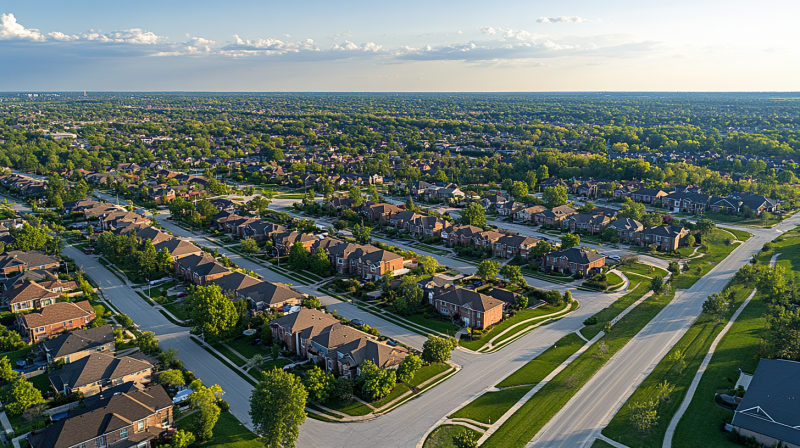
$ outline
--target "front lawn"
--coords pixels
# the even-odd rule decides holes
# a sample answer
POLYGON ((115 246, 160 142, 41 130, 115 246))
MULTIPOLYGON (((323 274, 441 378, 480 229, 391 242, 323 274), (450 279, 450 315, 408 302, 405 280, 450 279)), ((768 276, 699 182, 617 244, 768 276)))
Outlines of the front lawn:
POLYGON ((437 428, 429 435, 422 448, 456 448, 452 440, 454 436, 462 432, 467 432, 473 435, 474 440, 480 439, 481 433, 470 428, 457 425, 445 425, 437 428))
POLYGON ((617 269, 624 273, 630 273, 637 274, 650 277, 657 275, 666 276, 668 272, 661 268, 639 262, 637 262, 630 266, 620 265, 617 269), (653 271, 651 273, 651 267, 653 271))
MULTIPOLYGON (((216 447, 223 448, 263 448, 264 444, 259 441, 259 437, 250 431, 229 412, 222 412, 219 416, 219 418, 213 429, 213 437, 207 441, 203 442, 197 441, 189 446, 192 448, 197 448, 201 447, 206 448, 216 447)), ((193 433, 192 424, 194 416, 190 415, 177 421, 176 426, 180 429, 193 433)))
POLYGON ((609 288, 612 288, 616 286, 620 285, 624 282, 620 276, 612 272, 608 272, 606 275, 607 279, 607 283, 609 288))
MULTIPOLYGON (((610 321, 635 302, 645 295, 650 289, 650 283, 648 279, 644 279, 636 285, 635 288, 593 316, 597 319, 597 324, 588 325, 579 331, 588 339, 591 339, 603 329, 605 323, 610 321)), ((632 282, 636 280, 631 279, 632 282)))
POLYGON ((542 353, 509 376, 497 385, 498 388, 506 388, 526 385, 533 386, 541 381, 557 367, 583 346, 586 342, 574 333, 570 333, 562 338, 542 353))
POLYGON ((258 345, 250 345, 255 339, 255 337, 242 337, 231 342, 227 344, 237 352, 245 357, 249 359, 258 354, 264 356, 268 356, 268 351, 260 346, 258 345))
MULTIPOLYGON (((544 305, 531 309, 526 309, 518 311, 514 316, 506 319, 495 325, 489 330, 484 332, 481 338, 472 341, 463 339, 459 341, 460 345, 471 350, 477 350, 484 346, 490 340, 510 327, 525 320, 543 316, 564 310, 568 305, 562 304, 558 306, 544 305)), ((522 324, 517 331, 521 331, 528 326, 522 324)), ((532 324, 538 323, 534 321, 532 324)))
POLYGON ((447 320, 440 320, 428 318, 421 314, 414 314, 407 316, 400 316, 400 317, 423 327, 428 328, 437 332, 452 336, 459 331, 460 327, 447 320))
POLYGON ((184 321, 189 320, 190 316, 188 310, 186 310, 183 303, 169 303, 162 306, 167 310, 174 316, 178 319, 184 321))
POLYGON ((526 394, 533 386, 517 387, 497 391, 487 392, 482 395, 465 407, 450 415, 450 418, 464 418, 488 424, 495 422, 526 394))

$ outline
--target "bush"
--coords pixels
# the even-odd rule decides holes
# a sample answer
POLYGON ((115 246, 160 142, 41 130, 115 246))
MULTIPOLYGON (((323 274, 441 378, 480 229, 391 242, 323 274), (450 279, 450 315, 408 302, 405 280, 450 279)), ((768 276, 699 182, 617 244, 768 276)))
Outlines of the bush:
POLYGON ((587 326, 594 325, 598 324, 598 320, 596 316, 592 316, 584 320, 583 324, 587 326))
POLYGON ((217 406, 219 407, 222 412, 228 412, 230 408, 230 404, 225 400, 218 400, 217 402, 217 406))

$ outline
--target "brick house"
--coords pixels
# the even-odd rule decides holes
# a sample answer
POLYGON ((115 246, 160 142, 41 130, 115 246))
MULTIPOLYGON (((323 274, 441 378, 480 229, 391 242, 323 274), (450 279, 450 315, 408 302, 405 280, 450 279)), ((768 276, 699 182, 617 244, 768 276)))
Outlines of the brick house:
POLYGON ((118 386, 124 383, 132 382, 143 386, 151 382, 154 366, 148 361, 131 356, 115 357, 113 353, 95 353, 67 363, 61 368, 51 372, 49 378, 51 384, 56 391, 69 395, 76 392, 80 392, 87 396, 95 395, 109 387, 118 386))
POLYGON ((447 227, 441 231, 440 235, 443 241, 452 246, 458 244, 465 246, 472 243, 472 237, 484 231, 479 227, 467 225, 463 226, 452 227, 454 226, 447 227))
POLYGON ((552 209, 541 212, 534 215, 534 223, 544 225, 559 226, 569 217, 577 213, 578 212, 571 207, 566 205, 561 206, 552 208, 552 209))
POLYGON ((72 361, 76 361, 86 356, 100 352, 105 352, 114 353, 115 349, 115 340, 112 325, 104 325, 98 327, 73 331, 39 343, 39 350, 46 358, 48 363, 53 363, 63 359, 67 365, 72 361))
POLYGON ((387 223, 392 215, 403 211, 403 209, 395 205, 391 204, 382 203, 380 204, 374 204, 363 208, 362 211, 371 221, 379 221, 384 224, 387 223))
POLYGON ((294 244, 299 242, 308 252, 311 247, 319 238, 313 235, 293 231, 289 232, 276 233, 271 236, 277 252, 283 255, 288 254, 291 248, 294 244))
POLYGON ((492 245, 492 252, 494 256, 505 258, 512 258, 519 254, 524 259, 529 259, 529 252, 537 245, 540 240, 535 238, 518 235, 506 235, 497 239, 492 245))
POLYGON ((336 272, 340 274, 354 274, 370 280, 377 280, 390 271, 394 272, 403 268, 404 258, 397 254, 369 245, 361 245, 344 242, 328 248, 329 257, 336 272))
POLYGON ((645 188, 634 191, 630 194, 630 198, 635 202, 643 203, 647 204, 654 205, 658 202, 661 202, 663 197, 665 197, 669 194, 660 189, 654 188, 645 188))
POLYGON ((154 244, 155 249, 159 252, 164 249, 167 249, 174 261, 193 255, 198 256, 202 254, 202 249, 199 247, 185 240, 175 238, 174 238, 154 244))
POLYGON ((636 241, 636 235, 644 229, 643 225, 639 222, 630 218, 620 218, 611 222, 607 227, 614 229, 619 239, 623 242, 632 243, 636 241))
POLYGON ((407 228, 412 236, 428 235, 431 236, 438 236, 447 223, 443 220, 439 218, 431 216, 417 216, 407 222, 407 228))
POLYGON ((359 373, 359 366, 368 359, 381 369, 395 369, 408 354, 407 349, 389 345, 368 334, 342 324, 337 318, 317 310, 302 308, 299 312, 285 315, 270 322, 270 328, 274 338, 283 342, 289 350, 301 357, 312 359, 318 363, 323 362, 328 372, 337 372, 342 376, 353 380, 359 373))
POLYGON ((734 215, 738 213, 740 206, 741 202, 737 200, 725 197, 712 197, 709 201, 709 208, 713 213, 734 215))
POLYGON ((180 276, 196 285, 205 285, 214 280, 231 273, 229 269, 220 264, 211 254, 203 253, 200 255, 190 255, 179 259, 175 261, 175 270, 177 275, 180 276))
POLYGON ((57 269, 60 264, 57 258, 47 255, 40 251, 30 251, 26 252, 18 251, 10 251, 0 255, 0 272, 6 275, 30 270, 41 269, 45 270, 50 269, 57 269))
POLYGON ((490 230, 488 231, 483 231, 479 233, 474 235, 472 239, 474 245, 476 246, 489 247, 505 234, 495 231, 490 230))
POLYGON ((602 214, 584 213, 578 213, 578 214, 570 216, 567 220, 569 229, 573 231, 580 230, 589 232, 591 234, 602 233, 611 222, 609 217, 602 214))
POLYGON ((648 228, 638 233, 636 239, 637 244, 641 246, 649 246, 655 244, 659 250, 666 251, 675 251, 680 247, 682 242, 690 233, 688 229, 678 226, 667 226, 666 225, 648 228))
POLYGON ((260 220, 258 221, 252 222, 245 226, 243 230, 243 237, 251 238, 257 241, 271 240, 273 235, 287 232, 287 227, 267 221, 260 220))
POLYGON ((389 224, 399 229, 408 229, 410 222, 418 218, 426 217, 425 216, 416 212, 410 211, 403 211, 391 215, 388 220, 389 224))
POLYGON ((97 316, 89 301, 82 301, 77 303, 65 302, 59 302, 41 309, 39 312, 17 315, 17 326, 22 337, 27 337, 33 343, 65 331, 82 328, 90 323, 97 316))
POLYGON ((283 309, 287 306, 292 306, 301 305, 306 298, 306 295, 296 291, 281 283, 277 283, 262 281, 237 290, 233 292, 234 296, 248 301, 256 311, 283 309))
POLYGON ((550 253, 545 256, 545 268, 549 270, 553 270, 564 273, 570 273, 581 272, 584 278, 599 272, 605 264, 605 256, 599 254, 585 249, 577 248, 571 248, 550 253))
POLYGON ((513 215, 513 218, 518 221, 533 221, 533 217, 538 213, 541 213, 547 210, 547 208, 541 205, 534 206, 525 208, 520 208, 516 210, 513 215))
POLYGON ((441 314, 461 319, 466 327, 478 329, 484 329, 501 321, 504 303, 492 297, 458 286, 446 286, 440 290, 438 294, 428 300, 441 314))
POLYGON ((326 205, 328 210, 334 210, 352 209, 352 202, 349 198, 345 197, 336 197, 330 200, 326 205))
POLYGON ((27 440, 31 448, 94 448, 112 447, 151 448, 151 442, 159 438, 161 434, 173 425, 172 413, 173 403, 162 386, 155 386, 141 390, 126 384, 109 390, 99 395, 84 408, 69 410, 67 417, 57 421, 41 430, 35 430, 28 434, 27 440))
POLYGON ((50 305, 54 305, 60 295, 49 290, 39 285, 38 283, 31 281, 18 286, 3 293, 4 303, 10 307, 11 311, 15 313, 40 309, 50 305))
POLYGON ((711 196, 702 193, 682 192, 675 192, 665 196, 661 201, 666 204, 665 207, 668 211, 675 213, 686 213, 697 214, 703 212, 707 207, 711 196))

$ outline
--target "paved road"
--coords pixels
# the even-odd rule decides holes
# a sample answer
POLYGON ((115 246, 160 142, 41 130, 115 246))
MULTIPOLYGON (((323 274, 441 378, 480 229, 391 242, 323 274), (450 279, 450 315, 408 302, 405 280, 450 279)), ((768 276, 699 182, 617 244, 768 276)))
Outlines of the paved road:
POLYGON ((748 229, 754 235, 696 283, 693 287, 678 295, 641 331, 621 350, 583 387, 534 439, 528 446, 552 448, 589 446, 604 426, 669 350, 683 335, 702 311, 701 306, 708 295, 721 291, 736 271, 750 260, 752 254, 758 252, 765 243, 775 238, 781 233, 800 225, 800 217, 791 217, 775 228, 758 230, 748 229))

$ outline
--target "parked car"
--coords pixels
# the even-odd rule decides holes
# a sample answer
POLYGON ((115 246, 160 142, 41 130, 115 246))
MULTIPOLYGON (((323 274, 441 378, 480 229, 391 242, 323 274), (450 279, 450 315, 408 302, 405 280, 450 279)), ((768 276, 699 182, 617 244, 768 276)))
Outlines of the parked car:
POLYGON ((21 358, 16 361, 16 365, 23 368, 27 366, 28 364, 27 360, 21 358))
POLYGON ((185 292, 183 292, 178 294, 175 296, 178 298, 186 297, 188 294, 185 292))
POLYGON ((351 320, 351 322, 353 325, 362 326, 366 325, 364 322, 358 319, 355 319, 351 320))

